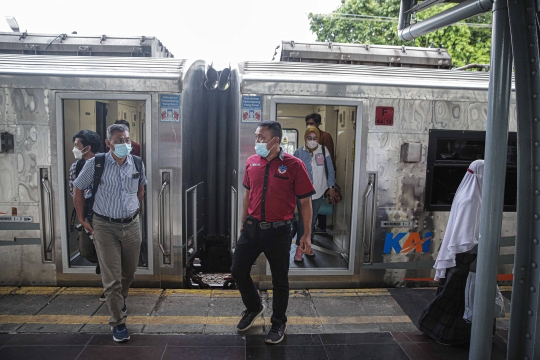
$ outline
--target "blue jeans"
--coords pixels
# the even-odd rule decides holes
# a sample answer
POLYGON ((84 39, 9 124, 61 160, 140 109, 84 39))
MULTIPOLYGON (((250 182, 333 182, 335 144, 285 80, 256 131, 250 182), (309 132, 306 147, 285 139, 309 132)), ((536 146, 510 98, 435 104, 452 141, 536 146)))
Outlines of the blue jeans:
POLYGON ((243 231, 239 237, 232 261, 231 273, 240 292, 244 304, 249 312, 258 312, 261 306, 261 299, 250 275, 252 266, 255 262, 260 254, 264 253, 269 263, 272 273, 273 295, 273 307, 272 322, 279 321, 286 322, 287 318, 285 314, 288 306, 289 292, 289 284, 288 280, 291 240, 291 227, 289 225, 276 228, 262 229, 257 227, 256 234, 253 239, 248 238, 243 231))
MULTIPOLYGON (((322 196, 318 199, 312 200, 312 208, 313 212, 312 214, 311 229, 313 234, 317 216, 320 208, 324 201, 326 201, 325 197, 322 196)), ((301 213, 301 208, 300 201, 297 199, 298 217, 299 217, 297 227, 297 232, 296 245, 300 247, 300 240, 304 233, 304 226, 301 213)))

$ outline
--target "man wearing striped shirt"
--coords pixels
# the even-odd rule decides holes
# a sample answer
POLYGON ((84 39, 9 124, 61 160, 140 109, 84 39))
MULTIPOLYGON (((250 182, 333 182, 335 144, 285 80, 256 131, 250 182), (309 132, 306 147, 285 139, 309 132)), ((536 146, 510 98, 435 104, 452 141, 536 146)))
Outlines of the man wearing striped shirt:
POLYGON ((141 241, 141 234, 139 224, 139 209, 144 197, 144 187, 147 183, 143 164, 140 174, 137 170, 131 152, 131 142, 129 138, 129 130, 125 125, 113 124, 107 130, 107 136, 106 145, 111 149, 105 156, 104 167, 100 183, 95 195, 93 210, 94 214, 91 225, 82 215, 84 206, 84 190, 94 182, 95 164, 96 158, 89 159, 85 164, 78 177, 74 182, 74 203, 81 225, 93 235, 101 270, 101 275, 108 307, 111 316, 109 322, 113 330, 113 339, 117 342, 124 342, 130 339, 125 323, 127 316, 127 308, 125 303, 138 263, 141 241))

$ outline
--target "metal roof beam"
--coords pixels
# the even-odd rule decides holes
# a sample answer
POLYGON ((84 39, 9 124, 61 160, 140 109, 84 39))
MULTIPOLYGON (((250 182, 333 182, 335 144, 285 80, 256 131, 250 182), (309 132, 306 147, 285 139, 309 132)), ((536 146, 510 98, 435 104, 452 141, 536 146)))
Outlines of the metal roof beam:
POLYGON ((426 34, 484 12, 491 10, 493 5, 493 0, 468 0, 423 21, 410 25, 411 14, 407 13, 412 7, 413 0, 401 0, 400 14, 398 24, 398 34, 401 40, 405 41, 409 41, 426 34))
POLYGON ((412 13, 422 11, 438 4, 445 2, 447 2, 447 0, 426 0, 421 3, 416 5, 407 11, 408 14, 412 13))

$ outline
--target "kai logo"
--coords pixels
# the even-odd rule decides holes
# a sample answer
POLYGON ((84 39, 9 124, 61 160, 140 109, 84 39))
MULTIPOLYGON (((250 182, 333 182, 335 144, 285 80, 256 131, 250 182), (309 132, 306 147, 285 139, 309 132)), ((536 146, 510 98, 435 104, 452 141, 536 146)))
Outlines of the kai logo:
POLYGON ((422 253, 429 252, 431 243, 433 236, 432 232, 427 232, 424 234, 424 238, 421 238, 420 233, 416 232, 404 233, 399 233, 395 235, 395 237, 393 233, 387 232, 385 240, 383 254, 390 254, 393 248, 396 253, 407 253, 413 250, 417 253, 422 253))

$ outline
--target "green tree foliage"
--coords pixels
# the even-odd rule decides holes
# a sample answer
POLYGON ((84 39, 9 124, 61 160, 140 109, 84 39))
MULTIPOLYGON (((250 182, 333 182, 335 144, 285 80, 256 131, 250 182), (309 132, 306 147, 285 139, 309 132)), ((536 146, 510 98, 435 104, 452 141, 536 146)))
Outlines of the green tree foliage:
MULTIPOLYGON (((342 0, 342 5, 331 15, 309 14, 310 26, 311 31, 317 35, 317 40, 325 42, 356 43, 363 43, 385 45, 400 45, 424 47, 436 47, 445 48, 452 57, 454 66, 461 66, 472 63, 489 64, 490 56, 491 29, 484 27, 472 27, 464 25, 454 25, 443 28, 418 38, 410 42, 404 42, 399 39, 397 32, 397 19, 399 15, 400 0, 342 0)), ((442 4, 417 13, 418 21, 428 18, 455 5, 456 4, 442 4)), ((491 24, 492 14, 488 12, 468 19, 466 23, 483 24, 491 24)))

